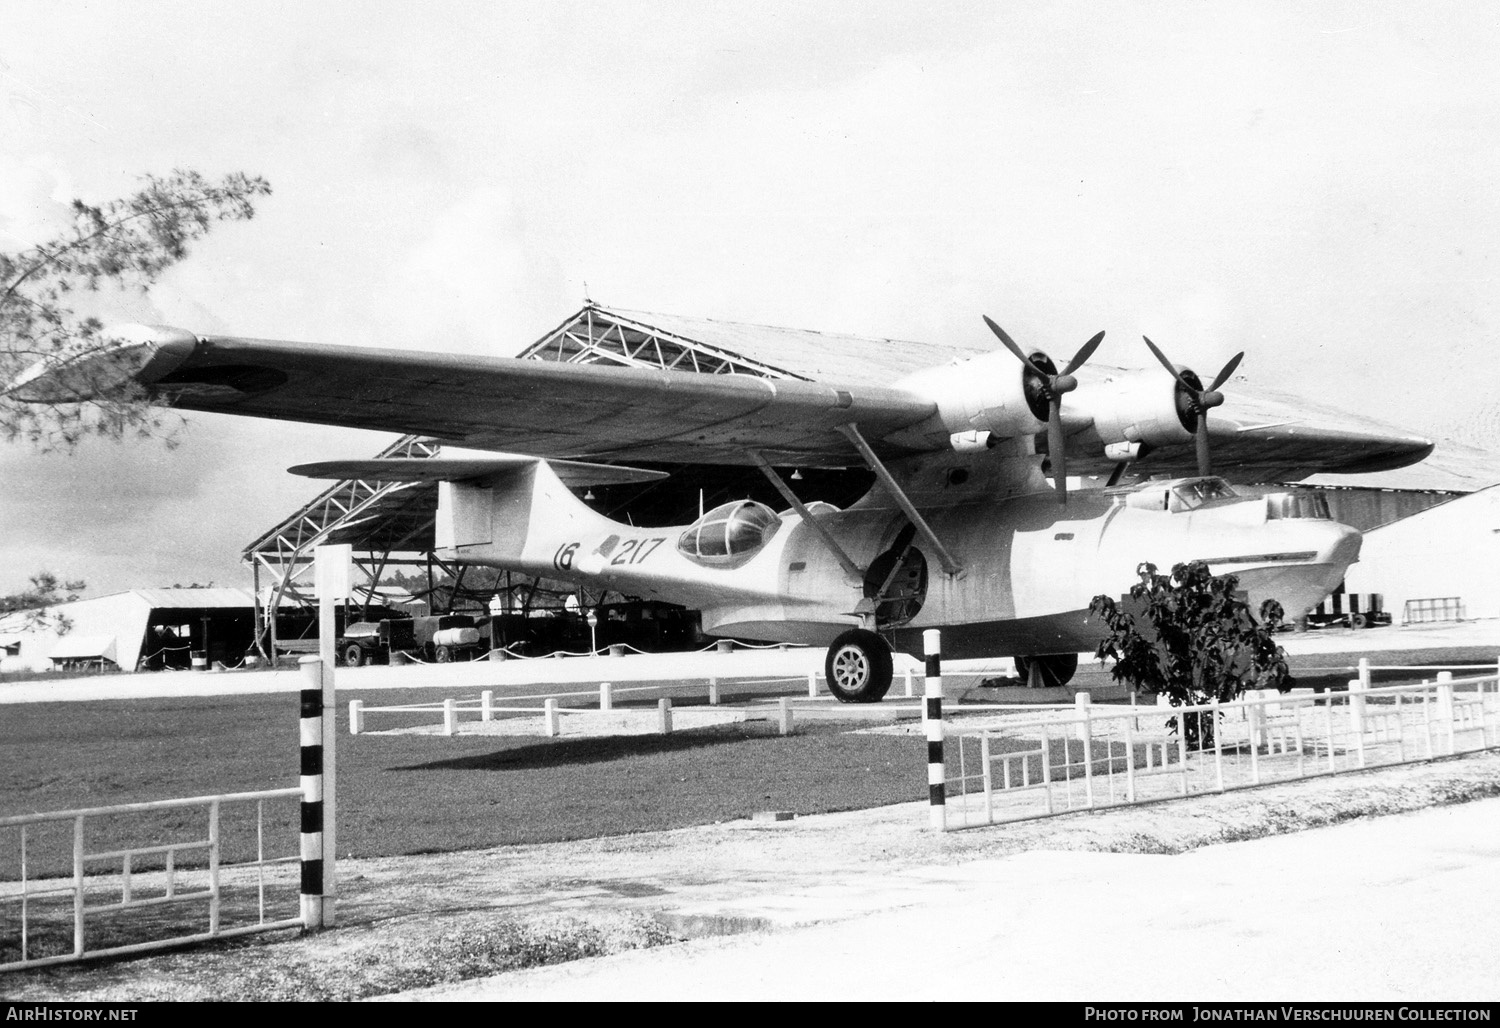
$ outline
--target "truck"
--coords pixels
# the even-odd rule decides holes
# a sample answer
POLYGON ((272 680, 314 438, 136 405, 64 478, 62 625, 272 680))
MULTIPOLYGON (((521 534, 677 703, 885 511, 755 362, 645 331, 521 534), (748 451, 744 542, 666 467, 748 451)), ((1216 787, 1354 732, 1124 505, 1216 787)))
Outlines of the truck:
POLYGON ((337 662, 343 666, 350 667, 389 662, 391 651, 408 651, 414 646, 413 623, 410 618, 397 618, 375 622, 358 622, 348 625, 337 639, 335 651, 337 662))
POLYGON ((474 617, 462 613, 353 623, 337 638, 336 653, 339 664, 350 667, 389 662, 391 653, 397 651, 424 661, 444 663, 460 660, 471 660, 487 651, 487 644, 474 617))

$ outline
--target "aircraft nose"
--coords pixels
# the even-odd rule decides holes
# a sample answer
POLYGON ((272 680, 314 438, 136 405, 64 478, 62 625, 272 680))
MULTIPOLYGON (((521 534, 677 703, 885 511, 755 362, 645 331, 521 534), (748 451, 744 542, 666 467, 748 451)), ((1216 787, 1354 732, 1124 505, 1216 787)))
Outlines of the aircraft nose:
POLYGON ((1346 568, 1357 561, 1362 543, 1362 534, 1349 526, 1333 522, 1324 522, 1311 527, 1318 532, 1317 562, 1326 565, 1337 565, 1346 568))
POLYGON ((1248 591, 1251 611, 1258 611, 1263 600, 1274 599, 1279 603, 1288 619, 1296 618, 1319 603, 1343 581, 1348 567, 1357 561, 1362 539, 1360 532, 1345 525, 1326 521, 1298 524, 1293 531, 1295 535, 1286 538, 1285 545, 1300 558, 1287 563, 1248 569, 1241 575, 1241 586, 1248 591))

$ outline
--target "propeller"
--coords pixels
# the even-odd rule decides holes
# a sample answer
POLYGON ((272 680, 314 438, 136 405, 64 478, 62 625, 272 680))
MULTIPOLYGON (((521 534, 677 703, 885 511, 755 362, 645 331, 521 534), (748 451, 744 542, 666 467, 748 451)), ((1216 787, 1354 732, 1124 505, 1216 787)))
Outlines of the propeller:
POLYGON ((1211 468, 1207 420, 1209 410, 1224 403, 1226 397, 1218 390, 1236 370, 1244 356, 1244 351, 1235 354, 1224 366, 1207 389, 1203 389, 1200 380, 1191 372, 1180 372, 1148 337, 1143 337, 1145 343, 1155 356, 1187 393, 1191 403, 1190 410, 1196 417, 1195 437, 1198 471, 1200 476, 1211 475, 1211 468))
POLYGON ((1000 340, 1023 364, 1037 375, 1048 407, 1048 446, 1059 502, 1065 504, 1067 497, 1066 445, 1061 418, 1061 404, 1063 395, 1077 388, 1078 382, 1073 374, 1090 358, 1103 339, 1105 332, 1099 332, 1080 348, 1061 373, 1057 373, 1054 364, 1043 354, 1027 355, 1002 328, 987 316, 982 316, 985 323, 1000 340))

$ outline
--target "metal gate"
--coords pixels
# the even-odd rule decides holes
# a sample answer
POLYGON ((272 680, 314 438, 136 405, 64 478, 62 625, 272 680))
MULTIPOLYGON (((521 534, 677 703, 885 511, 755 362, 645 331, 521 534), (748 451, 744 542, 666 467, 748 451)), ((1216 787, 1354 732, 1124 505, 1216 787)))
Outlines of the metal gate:
POLYGON ((298 892, 296 803, 303 797, 300 787, 70 810, 0 818, 0 926, 0 971, 166 948, 216 938, 302 926, 298 892), (140 822, 135 831, 163 832, 180 837, 147 845, 122 845, 118 840, 132 834, 131 818, 140 822), (286 805, 291 810, 268 824, 266 804, 286 805), (268 856, 268 847, 290 849, 290 856, 268 856), (91 849, 90 836, 107 839, 91 849))

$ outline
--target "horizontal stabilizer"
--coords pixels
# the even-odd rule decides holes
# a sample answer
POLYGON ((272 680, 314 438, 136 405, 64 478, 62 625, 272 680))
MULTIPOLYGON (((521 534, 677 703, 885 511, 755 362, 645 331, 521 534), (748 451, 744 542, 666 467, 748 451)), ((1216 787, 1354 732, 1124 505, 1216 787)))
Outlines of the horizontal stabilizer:
POLYGON ((570 487, 640 483, 655 481, 669 476, 664 472, 628 467, 564 460, 547 460, 526 456, 496 456, 492 457, 452 459, 440 458, 343 460, 311 463, 288 468, 290 473, 309 478, 344 480, 359 479, 389 482, 421 482, 466 481, 486 478, 539 463, 547 463, 563 483, 570 487))

